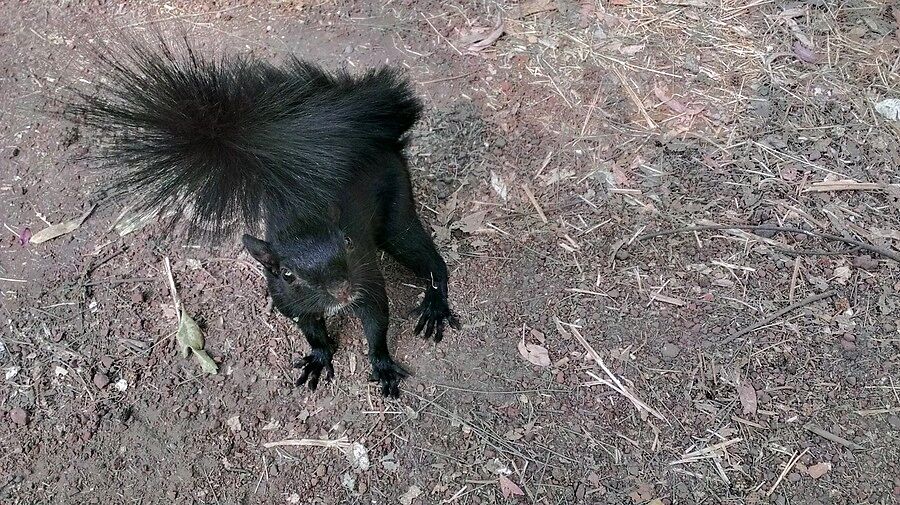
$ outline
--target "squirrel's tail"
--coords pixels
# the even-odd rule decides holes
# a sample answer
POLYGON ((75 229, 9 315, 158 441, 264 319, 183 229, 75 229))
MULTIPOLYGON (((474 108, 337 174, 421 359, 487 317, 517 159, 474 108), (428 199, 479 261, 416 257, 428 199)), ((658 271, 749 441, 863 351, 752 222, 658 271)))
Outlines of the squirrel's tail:
POLYGON ((99 131, 104 141, 102 156, 108 197, 127 196, 134 199, 134 212, 174 211, 176 220, 188 221, 192 234, 216 239, 230 233, 241 222, 254 229, 267 212, 318 212, 324 209, 354 172, 383 150, 402 148, 402 138, 420 116, 421 106, 404 77, 387 67, 354 77, 346 73, 331 74, 294 58, 279 66, 240 57, 201 58, 186 42, 182 51, 160 42, 159 47, 135 44, 121 56, 107 51, 100 56, 105 72, 95 92, 80 94, 80 102, 72 107, 76 120, 99 131))

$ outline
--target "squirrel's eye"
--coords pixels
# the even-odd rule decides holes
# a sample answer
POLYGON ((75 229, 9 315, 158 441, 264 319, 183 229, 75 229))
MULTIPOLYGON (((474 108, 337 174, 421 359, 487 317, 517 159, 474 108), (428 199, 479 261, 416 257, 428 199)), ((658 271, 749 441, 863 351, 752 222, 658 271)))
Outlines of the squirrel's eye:
POLYGON ((294 279, 294 273, 287 269, 281 269, 281 274, 284 280, 289 281, 293 281, 294 279))
POLYGON ((345 239, 345 246, 347 250, 352 250, 354 245, 352 239, 348 236, 346 236, 345 239))

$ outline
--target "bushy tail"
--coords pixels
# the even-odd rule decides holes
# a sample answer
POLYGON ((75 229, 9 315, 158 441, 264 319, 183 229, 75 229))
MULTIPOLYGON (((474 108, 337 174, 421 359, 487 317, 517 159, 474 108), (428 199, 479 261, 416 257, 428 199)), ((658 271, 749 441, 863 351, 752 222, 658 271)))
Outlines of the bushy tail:
POLYGON ((175 211, 175 220, 187 221, 192 237, 222 238, 242 223, 254 229, 267 212, 321 212, 350 177, 381 150, 401 148, 401 138, 418 119, 422 107, 406 80, 394 70, 384 68, 353 77, 346 73, 330 74, 317 67, 293 58, 278 66, 241 57, 202 58, 186 43, 175 50, 164 42, 157 45, 134 44, 120 56, 107 51, 100 57, 104 73, 96 91, 80 93, 80 101, 71 108, 76 120, 101 132, 104 143, 102 153, 107 195, 133 197, 135 212, 175 211))

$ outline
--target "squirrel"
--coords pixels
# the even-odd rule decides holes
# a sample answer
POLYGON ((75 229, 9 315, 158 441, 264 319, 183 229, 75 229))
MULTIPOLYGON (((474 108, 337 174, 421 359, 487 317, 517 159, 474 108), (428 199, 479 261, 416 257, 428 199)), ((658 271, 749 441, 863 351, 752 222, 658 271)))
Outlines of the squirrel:
POLYGON ((418 217, 405 150, 409 131, 419 119, 424 107, 401 72, 385 66, 354 76, 344 71, 332 72, 292 56, 279 64, 233 55, 205 59, 185 40, 184 47, 133 43, 123 52, 101 51, 102 80, 90 91, 79 90, 68 111, 76 121, 94 130, 103 141, 99 155, 103 191, 108 199, 132 198, 135 212, 175 211, 172 223, 180 222, 190 238, 219 240, 234 233, 241 224, 249 233, 263 226, 263 238, 244 233, 242 246, 261 264, 274 307, 297 324, 312 350, 293 366, 301 370, 295 384, 313 389, 334 377, 333 359, 339 344, 326 330, 326 316, 352 311, 361 321, 368 344, 372 381, 378 381, 383 396, 398 397, 400 382, 410 374, 390 356, 387 341, 389 313, 384 279, 378 265, 378 250, 384 250, 427 283, 423 301, 413 312, 418 318, 413 333, 440 343, 447 326, 459 330, 461 325, 448 304, 448 267, 418 217))

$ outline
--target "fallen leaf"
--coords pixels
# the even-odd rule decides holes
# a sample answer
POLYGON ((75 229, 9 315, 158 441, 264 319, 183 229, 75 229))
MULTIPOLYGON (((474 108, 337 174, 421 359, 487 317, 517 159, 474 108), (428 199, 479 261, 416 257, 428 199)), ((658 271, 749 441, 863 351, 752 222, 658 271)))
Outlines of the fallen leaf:
POLYGON ((413 501, 421 495, 422 493, 421 489, 415 485, 411 485, 408 489, 404 494, 399 497, 400 501, 402 505, 412 505, 413 501))
POLYGON ((822 462, 809 467, 808 467, 806 472, 811 478, 816 479, 820 478, 832 468, 832 464, 829 462, 822 462))
POLYGON ((758 401, 755 389, 749 381, 742 381, 737 387, 740 402, 743 408, 744 415, 755 415, 758 407, 758 401))
POLYGON ((204 338, 199 326, 193 318, 182 308, 181 316, 176 338, 182 358, 187 358, 192 350, 196 351, 203 350, 204 346, 204 338))
POLYGON ((497 24, 492 31, 487 34, 480 40, 469 45, 465 50, 472 52, 478 52, 490 46, 499 39, 501 35, 505 32, 505 23, 499 16, 497 24))
POLYGON ((628 56, 632 56, 643 51, 645 47, 645 44, 638 44, 634 45, 624 46, 619 48, 619 52, 624 55, 628 56))
POLYGON ((30 243, 35 244, 39 244, 52 239, 72 232, 80 227, 93 211, 96 206, 92 206, 83 214, 78 218, 52 225, 34 234, 30 238, 30 243))
POLYGON ((505 498, 509 498, 513 496, 524 496, 524 493, 520 487, 508 478, 502 475, 497 479, 501 489, 501 492, 505 498))
POLYGON ((556 0, 528 0, 522 4, 520 8, 520 17, 525 17, 542 12, 556 10, 558 7, 556 0))
POLYGON ((525 343, 524 337, 518 344, 518 349, 523 358, 535 365, 543 367, 547 367, 551 365, 552 361, 550 359, 548 350, 544 347, 536 344, 525 343))
POLYGON ((216 375, 218 372, 218 366, 213 359, 209 356, 205 350, 201 349, 199 350, 194 350, 193 353, 200 365, 202 370, 206 373, 213 375, 216 375))
POLYGON ((836 281, 842 285, 846 285, 852 275, 850 266, 841 266, 834 269, 834 276, 836 281))
POLYGON ((821 58, 816 52, 809 48, 799 41, 796 41, 793 45, 793 51, 795 56, 802 61, 809 63, 817 63, 821 58))
POLYGON ((587 28, 596 18, 596 4, 595 0, 580 0, 579 17, 580 18, 579 25, 580 28, 587 28))
POLYGON ((450 229, 458 229, 463 232, 468 234, 472 234, 476 233, 482 229, 488 211, 476 211, 478 212, 471 213, 463 217, 457 221, 451 224, 450 229))

